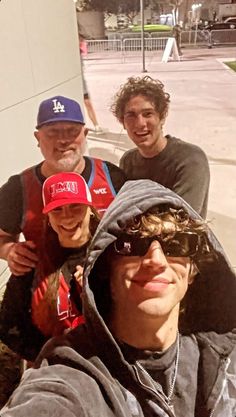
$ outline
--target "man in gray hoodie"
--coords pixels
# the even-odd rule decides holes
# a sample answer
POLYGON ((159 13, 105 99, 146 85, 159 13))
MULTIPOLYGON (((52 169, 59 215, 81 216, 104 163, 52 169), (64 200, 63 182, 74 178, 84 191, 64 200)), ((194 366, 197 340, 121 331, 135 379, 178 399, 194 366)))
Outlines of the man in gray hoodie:
POLYGON ((108 209, 97 230, 89 250, 84 277, 83 300, 86 323, 61 337, 52 339, 46 344, 36 360, 35 368, 26 371, 20 384, 1 413, 0 417, 22 417, 28 415, 35 417, 59 416, 72 417, 92 416, 109 417, 184 417, 232 417, 236 415, 236 331, 236 279, 221 246, 214 235, 196 212, 176 194, 154 182, 147 180, 127 182, 108 209))

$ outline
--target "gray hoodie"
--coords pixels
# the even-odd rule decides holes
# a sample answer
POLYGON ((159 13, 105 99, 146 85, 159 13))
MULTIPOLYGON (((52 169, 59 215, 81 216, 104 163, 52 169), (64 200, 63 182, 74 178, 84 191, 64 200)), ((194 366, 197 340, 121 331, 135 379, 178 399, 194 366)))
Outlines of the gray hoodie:
MULTIPOLYGON (((130 218, 146 211, 153 206, 165 204, 178 208, 184 207, 193 219, 200 219, 199 215, 185 202, 173 192, 150 180, 128 181, 122 188, 103 218, 92 241, 84 274, 84 292, 83 299, 86 324, 61 337, 51 339, 43 348, 36 362, 36 369, 26 370, 21 383, 0 415, 4 417, 22 417, 27 415, 35 417, 73 417, 92 416, 107 417, 112 416, 163 417, 172 416, 183 417, 180 409, 174 414, 159 391, 153 392, 148 384, 140 382, 134 365, 127 362, 123 355, 122 350, 106 325, 106 312, 110 302, 107 281, 107 272, 103 267, 102 258, 105 250, 119 235, 130 218)), ((200 404, 192 414, 185 417, 236 417, 236 332, 236 281, 234 273, 220 244, 209 228, 205 231, 206 244, 212 252, 195 259, 200 273, 187 293, 185 315, 181 318, 180 327, 187 349, 197 349, 198 367, 196 374, 200 387, 198 394, 200 404)), ((187 355, 191 356, 192 351, 187 351, 187 355)))

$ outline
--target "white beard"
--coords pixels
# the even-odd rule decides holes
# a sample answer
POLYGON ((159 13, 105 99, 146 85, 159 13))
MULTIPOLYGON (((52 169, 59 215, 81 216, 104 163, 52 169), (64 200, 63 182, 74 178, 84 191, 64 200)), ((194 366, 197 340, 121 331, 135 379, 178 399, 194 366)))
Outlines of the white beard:
POLYGON ((74 152, 70 155, 62 157, 63 158, 56 160, 58 161, 51 161, 51 163, 48 161, 52 168, 53 167, 54 168, 56 172, 61 172, 66 171, 64 172, 74 171, 76 167, 79 163, 83 157, 83 154, 81 153, 81 149, 80 151, 74 152))

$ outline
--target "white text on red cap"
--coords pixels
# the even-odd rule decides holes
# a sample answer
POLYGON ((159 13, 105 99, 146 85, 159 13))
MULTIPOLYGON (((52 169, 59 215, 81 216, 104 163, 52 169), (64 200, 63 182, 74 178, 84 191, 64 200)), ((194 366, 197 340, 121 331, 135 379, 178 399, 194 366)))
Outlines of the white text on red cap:
POLYGON ((56 194, 64 192, 70 192, 74 194, 78 194, 78 186, 77 182, 73 181, 63 181, 65 182, 61 182, 53 184, 52 184, 50 188, 51 190, 51 195, 53 198, 56 194))

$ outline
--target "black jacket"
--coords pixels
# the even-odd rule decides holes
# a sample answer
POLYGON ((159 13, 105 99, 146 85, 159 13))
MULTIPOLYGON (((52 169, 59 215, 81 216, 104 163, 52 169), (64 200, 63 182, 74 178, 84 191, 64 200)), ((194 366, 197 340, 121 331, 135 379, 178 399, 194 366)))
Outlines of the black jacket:
MULTIPOLYGON (((37 369, 27 370, 21 383, 0 415, 4 417, 22 417, 28 414, 34 417, 56 416, 75 417, 87 416, 118 417, 155 417, 183 417, 180 410, 174 415, 160 392, 153 392, 147 382, 143 384, 139 380, 136 367, 126 361, 119 346, 110 332, 102 316, 109 298, 105 299, 106 270, 102 272, 100 260, 105 249, 109 245, 119 236, 122 228, 130 218, 154 206, 164 203, 176 207, 185 207, 192 218, 199 218, 192 208, 173 192, 149 180, 139 180, 126 183, 110 206, 100 224, 92 242, 86 266, 84 284, 84 312, 86 323, 63 337, 53 338, 45 345, 36 362, 37 369), (105 297, 103 304, 101 294, 105 297)), ((236 335, 233 330, 236 326, 236 279, 223 250, 213 233, 208 229, 205 233, 207 243, 211 249, 211 256, 206 256, 204 260, 195 259, 200 272, 191 290, 191 297, 186 298, 186 312, 181 325, 185 334, 184 341, 194 341, 198 351, 199 363, 196 377, 199 387, 199 405, 193 414, 186 417, 232 417, 236 415, 236 335)))

